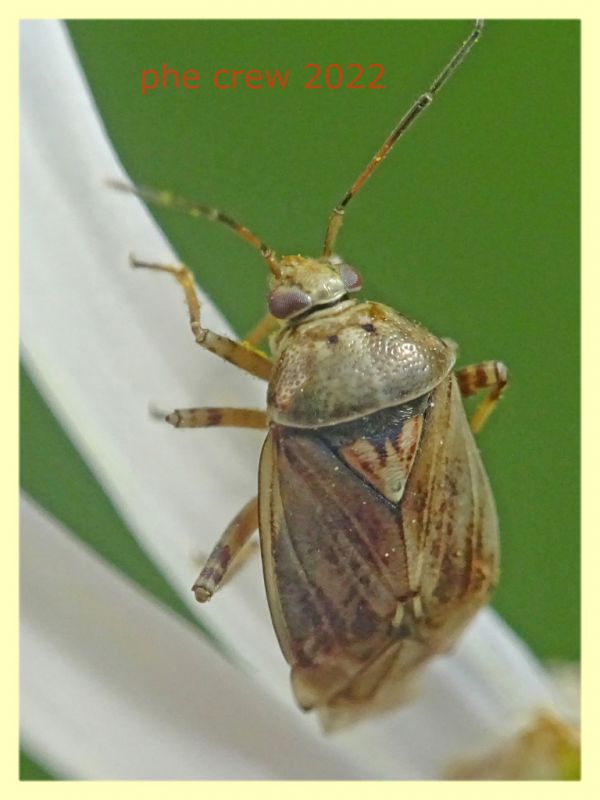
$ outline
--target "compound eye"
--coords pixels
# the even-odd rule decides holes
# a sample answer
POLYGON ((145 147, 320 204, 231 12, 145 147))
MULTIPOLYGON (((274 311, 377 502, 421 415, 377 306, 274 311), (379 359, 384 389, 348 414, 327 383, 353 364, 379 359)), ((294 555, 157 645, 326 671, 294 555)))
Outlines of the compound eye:
POLYGON ((294 287, 280 287, 273 290, 268 297, 268 306, 271 314, 275 317, 280 319, 284 319, 292 317, 306 310, 312 306, 312 302, 309 296, 305 292, 298 288, 294 287))
POLYGON ((362 279, 359 273, 353 268, 346 264, 343 264, 340 269, 340 274, 345 287, 348 292, 352 292, 359 291, 362 287, 362 279))

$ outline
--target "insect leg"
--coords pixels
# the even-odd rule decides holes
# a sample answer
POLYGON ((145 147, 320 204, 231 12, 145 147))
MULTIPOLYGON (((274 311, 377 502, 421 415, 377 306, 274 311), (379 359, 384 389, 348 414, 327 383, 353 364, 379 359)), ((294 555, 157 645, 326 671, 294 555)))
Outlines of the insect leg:
POLYGON ((270 314, 266 314, 247 335, 243 341, 247 344, 256 347, 279 325, 279 321, 270 314))
POLYGON ((495 407, 508 382, 508 368, 501 362, 491 360, 467 366, 457 371, 456 376, 461 393, 465 397, 470 396, 486 388, 492 388, 477 408, 470 421, 471 428, 474 433, 479 432, 495 407))
POLYGON ((258 527, 258 497, 255 497, 245 505, 228 526, 215 546, 192 588, 198 601, 202 603, 207 602, 222 584, 231 570, 232 564, 250 537, 258 527))
POLYGON ((183 289, 189 313, 191 328, 197 343, 204 348, 255 376, 265 380, 269 379, 272 368, 272 363, 268 357, 252 347, 243 343, 237 342, 202 327, 200 321, 200 303, 198 297, 193 275, 187 267, 165 265, 146 262, 131 257, 131 263, 133 267, 145 268, 158 271, 166 272, 174 276, 183 289))
POLYGON ((167 415, 163 418, 173 426, 179 428, 200 428, 217 426, 221 427, 252 428, 264 429, 268 427, 266 412, 261 410, 241 408, 218 408, 199 408, 177 409, 167 415))

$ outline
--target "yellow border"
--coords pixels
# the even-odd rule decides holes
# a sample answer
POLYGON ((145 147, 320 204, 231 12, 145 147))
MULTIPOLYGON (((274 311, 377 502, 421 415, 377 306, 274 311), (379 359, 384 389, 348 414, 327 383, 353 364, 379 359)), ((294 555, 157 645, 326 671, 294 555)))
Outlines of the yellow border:
MULTIPOLYGON (((199 792, 224 797, 230 795, 266 798, 329 795, 333 791, 343 791, 345 796, 364 798, 366 792, 397 799, 399 793, 472 796, 483 792, 492 797, 506 791, 516 796, 529 791, 542 791, 546 797, 599 790, 597 725, 600 699, 597 628, 600 612, 597 588, 598 533, 590 500, 598 490, 600 469, 597 465, 598 431, 600 340, 597 303, 600 274, 600 250, 594 232, 598 227, 599 210, 597 205, 599 127, 598 122, 599 12, 592 2, 513 2, 448 3, 430 2, 409 5, 384 0, 368 9, 370 13, 357 13, 347 1, 333 0, 326 4, 309 0, 244 5, 238 2, 224 2, 210 6, 198 2, 144 3, 107 1, 83 5, 79 3, 22 3, 2 15, 0 56, 3 69, 2 164, 3 199, 2 296, 0 351, 6 384, 2 390, 2 465, 4 473, 0 503, 4 549, 2 584, 3 648, 0 663, 3 671, 2 734, 1 746, 3 795, 43 793, 50 795, 59 793, 118 797, 141 791, 148 797, 167 793, 197 798, 199 792), (540 787, 525 788, 520 784, 489 783, 485 785, 435 782, 413 784, 404 788, 392 782, 365 785, 361 782, 343 784, 294 782, 282 783, 168 783, 18 783, 16 733, 18 716, 17 677, 17 514, 16 505, 17 445, 17 307, 18 221, 17 216, 18 164, 15 158, 18 112, 18 18, 119 17, 164 18, 167 10, 171 18, 224 18, 228 17, 277 18, 470 18, 476 16, 491 18, 555 18, 582 19, 583 79, 583 233, 583 282, 584 446, 583 450, 584 594, 584 777, 581 783, 547 783, 540 787)), ((548 342, 548 368, 559 349, 548 342)))

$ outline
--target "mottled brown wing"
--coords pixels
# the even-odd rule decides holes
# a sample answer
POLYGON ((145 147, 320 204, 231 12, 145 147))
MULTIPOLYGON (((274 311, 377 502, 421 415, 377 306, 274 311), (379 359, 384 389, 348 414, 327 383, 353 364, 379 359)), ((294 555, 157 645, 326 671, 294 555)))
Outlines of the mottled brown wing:
POLYGON ((261 458, 260 529, 266 587, 274 625, 284 654, 293 668, 293 684, 299 702, 305 707, 322 706, 389 646, 390 626, 402 598, 410 595, 409 577, 397 506, 390 503, 343 463, 336 454, 313 433, 275 426, 268 436, 261 458))
POLYGON ((485 602, 497 578, 499 559, 498 523, 492 492, 472 433, 466 417, 459 388, 452 373, 433 393, 418 456, 413 466, 401 504, 403 527, 414 580, 418 583, 422 612, 423 636, 429 639, 431 650, 447 649, 477 608, 485 602))
POLYGON ((459 389, 454 376, 450 375, 431 395, 416 456, 400 502, 401 525, 415 597, 404 605, 406 623, 410 634, 397 643, 391 642, 386 651, 370 662, 348 682, 345 688, 332 697, 321 711, 322 720, 329 730, 350 723, 363 716, 388 710, 405 701, 411 692, 410 677, 421 663, 435 653, 449 649, 461 631, 478 608, 485 603, 497 578, 499 555, 497 518, 491 489, 466 417, 459 389))
POLYGON ((292 682, 298 701, 305 707, 327 707, 329 714, 383 710, 403 700, 403 679, 430 654, 448 648, 475 610, 484 603, 495 580, 498 560, 497 522, 491 491, 470 430, 454 376, 449 376, 424 401, 383 411, 357 422, 314 431, 272 427, 261 456, 260 526, 266 587, 274 624, 283 651, 292 668, 292 682))

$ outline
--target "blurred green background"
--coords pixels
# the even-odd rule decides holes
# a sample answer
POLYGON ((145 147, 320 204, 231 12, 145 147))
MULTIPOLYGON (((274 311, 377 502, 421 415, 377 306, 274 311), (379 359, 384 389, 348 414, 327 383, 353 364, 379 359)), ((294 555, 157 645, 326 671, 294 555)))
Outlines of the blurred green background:
MULTIPOLYGON (((541 658, 579 658, 579 23, 575 21, 491 21, 468 59, 350 207, 337 249, 364 274, 364 297, 383 302, 460 343, 460 365, 494 357, 508 363, 512 380, 510 390, 479 439, 500 512, 503 547, 502 579, 494 598, 495 607, 541 658)), ((127 171, 135 182, 170 188, 230 212, 281 253, 319 254, 328 214, 408 106, 425 89, 470 30, 469 21, 71 22, 69 29, 109 135, 127 171), (305 89, 310 64, 383 64, 385 89, 305 89), (209 80, 215 69, 277 69, 291 71, 287 89, 214 89, 209 80), (195 92, 172 86, 141 95, 141 71, 165 65, 180 71, 198 69, 203 86, 195 92)), ((156 210, 155 215, 181 257, 241 335, 263 314, 267 273, 260 258, 247 245, 219 226, 156 210)), ((106 500, 60 490, 49 447, 58 431, 32 386, 23 382, 23 483, 33 497, 53 498, 52 511, 77 531, 77 518, 104 520, 106 500)), ((140 582, 161 580, 132 553, 125 570, 134 570, 140 582)), ((73 463, 73 469, 86 482, 85 466, 73 463)), ((102 524, 106 538, 113 528, 102 524)))

